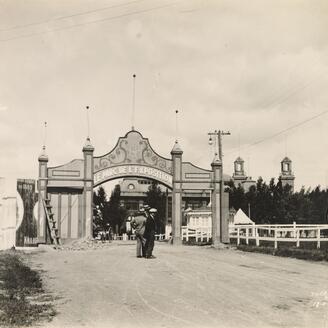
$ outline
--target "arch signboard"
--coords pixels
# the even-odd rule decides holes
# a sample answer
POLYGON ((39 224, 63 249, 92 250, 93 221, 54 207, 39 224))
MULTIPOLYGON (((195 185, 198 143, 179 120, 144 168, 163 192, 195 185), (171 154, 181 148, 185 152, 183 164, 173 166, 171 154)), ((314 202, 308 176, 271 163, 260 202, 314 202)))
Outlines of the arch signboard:
POLYGON ((131 131, 119 139, 115 147, 108 153, 102 156, 94 157, 93 160, 94 186, 98 185, 112 179, 129 176, 134 176, 151 178, 158 181, 171 188, 172 188, 172 160, 163 157, 157 154, 151 147, 148 139, 143 137, 138 131, 131 131))
POLYGON ((158 169, 152 167, 141 165, 131 164, 133 165, 121 165, 114 167, 106 168, 94 173, 94 187, 106 182, 107 181, 119 178, 126 177, 139 177, 150 178, 155 180, 171 188, 172 188, 172 175, 158 169))

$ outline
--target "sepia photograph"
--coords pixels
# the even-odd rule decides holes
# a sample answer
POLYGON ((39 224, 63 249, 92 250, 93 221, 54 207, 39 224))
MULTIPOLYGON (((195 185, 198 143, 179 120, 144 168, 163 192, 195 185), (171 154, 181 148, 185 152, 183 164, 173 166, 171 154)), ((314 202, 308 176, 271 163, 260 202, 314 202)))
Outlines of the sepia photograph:
POLYGON ((0 328, 328 328, 328 152, 328 1, 322 0, 0 0, 0 328))

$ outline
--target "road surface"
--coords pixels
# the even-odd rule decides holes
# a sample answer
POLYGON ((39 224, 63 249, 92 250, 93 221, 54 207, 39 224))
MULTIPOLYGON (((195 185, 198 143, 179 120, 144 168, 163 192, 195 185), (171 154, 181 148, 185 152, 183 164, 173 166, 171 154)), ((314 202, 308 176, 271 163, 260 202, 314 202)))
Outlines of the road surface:
POLYGON ((328 264, 310 262, 261 254, 247 253, 231 249, 217 250, 210 248, 191 246, 174 247, 163 243, 156 243, 154 253, 158 258, 149 260, 135 257, 135 242, 114 242, 101 249, 76 251, 68 250, 56 251, 52 250, 38 251, 32 258, 32 266, 44 270, 43 277, 46 288, 56 297, 55 304, 58 314, 51 323, 41 323, 42 327, 52 328, 77 327, 135 328, 142 327, 209 327, 321 327, 328 328, 328 264))

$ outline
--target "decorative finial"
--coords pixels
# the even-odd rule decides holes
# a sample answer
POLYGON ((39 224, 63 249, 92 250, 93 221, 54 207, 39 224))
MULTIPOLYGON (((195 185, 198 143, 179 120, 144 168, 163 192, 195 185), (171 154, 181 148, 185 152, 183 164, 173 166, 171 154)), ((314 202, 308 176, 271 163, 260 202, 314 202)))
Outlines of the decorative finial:
POLYGON ((42 149, 44 150, 46 149, 46 145, 47 131, 47 123, 45 120, 44 125, 44 134, 43 141, 43 145, 42 149))
POLYGON ((87 140, 90 140, 90 127, 89 112, 89 106, 86 106, 86 110, 87 126, 87 140))
POLYGON ((131 122, 132 130, 134 130, 134 125, 135 121, 134 123, 135 117, 135 86, 136 74, 133 74, 133 87, 132 104, 132 113, 131 122))
POLYGON ((178 141, 178 115, 179 111, 177 110, 175 110, 175 122, 176 120, 175 124, 176 123, 175 129, 176 131, 175 130, 176 134, 176 144, 178 141))
POLYGON ((47 129, 47 123, 45 120, 44 124, 43 135, 43 144, 41 153, 38 159, 40 160, 38 161, 48 162, 48 157, 46 153, 46 145, 47 129))

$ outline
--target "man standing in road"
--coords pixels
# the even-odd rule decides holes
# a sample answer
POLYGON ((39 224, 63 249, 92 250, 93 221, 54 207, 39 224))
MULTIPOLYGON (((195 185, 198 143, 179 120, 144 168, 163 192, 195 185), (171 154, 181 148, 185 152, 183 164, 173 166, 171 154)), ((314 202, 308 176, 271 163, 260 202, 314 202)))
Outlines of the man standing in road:
POLYGON ((136 251, 136 256, 139 258, 146 257, 145 246, 146 241, 144 237, 146 223, 146 219, 145 212, 144 208, 141 208, 137 214, 137 215, 132 218, 131 222, 130 222, 133 229, 135 229, 135 233, 137 242, 136 251))
POLYGON ((158 211, 154 208, 152 208, 147 211, 148 213, 146 222, 145 233, 144 235, 146 239, 146 243, 145 247, 146 251, 146 258, 148 259, 152 259, 156 257, 152 255, 155 239, 155 213, 158 211))

